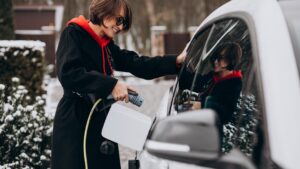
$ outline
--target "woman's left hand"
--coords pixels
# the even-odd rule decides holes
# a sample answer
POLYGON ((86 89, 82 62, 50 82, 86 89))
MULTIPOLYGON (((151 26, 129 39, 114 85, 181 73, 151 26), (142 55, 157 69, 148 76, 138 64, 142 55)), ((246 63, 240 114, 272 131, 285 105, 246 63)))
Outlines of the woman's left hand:
POLYGON ((176 64, 179 65, 183 63, 186 57, 187 53, 186 52, 186 48, 185 48, 180 55, 177 56, 176 60, 176 64))

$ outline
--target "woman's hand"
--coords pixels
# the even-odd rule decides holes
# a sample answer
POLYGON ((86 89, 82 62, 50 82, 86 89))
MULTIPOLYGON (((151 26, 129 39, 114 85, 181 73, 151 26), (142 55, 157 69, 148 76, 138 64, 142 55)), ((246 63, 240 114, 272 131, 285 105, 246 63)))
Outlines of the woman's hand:
POLYGON ((112 93, 113 98, 117 101, 125 101, 127 104, 129 100, 128 95, 128 90, 136 91, 130 87, 126 84, 118 80, 118 81, 113 90, 112 93))
POLYGON ((186 57, 187 53, 186 52, 186 48, 185 48, 180 55, 178 55, 176 59, 176 63, 177 65, 181 65, 184 61, 186 57))
POLYGON ((196 110, 201 109, 201 102, 197 101, 191 101, 192 105, 191 110, 196 110))
POLYGON ((196 110, 201 109, 201 102, 197 101, 187 101, 182 104, 185 105, 189 107, 188 110, 196 110))

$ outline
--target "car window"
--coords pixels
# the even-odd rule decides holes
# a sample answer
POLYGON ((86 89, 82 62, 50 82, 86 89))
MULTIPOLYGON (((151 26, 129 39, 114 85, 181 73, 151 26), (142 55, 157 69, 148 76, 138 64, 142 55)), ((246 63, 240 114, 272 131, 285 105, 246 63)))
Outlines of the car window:
POLYGON ((210 31, 210 27, 207 27, 207 28, 203 30, 198 32, 193 38, 190 43, 187 50, 187 59, 186 57, 185 62, 182 66, 177 79, 176 80, 175 85, 172 90, 173 94, 169 102, 168 103, 168 115, 178 114, 177 113, 177 108, 178 102, 180 97, 178 97, 184 89, 190 89, 192 84, 192 82, 196 68, 197 64, 198 64, 201 57, 202 56, 203 46, 202 44, 205 44, 207 38, 208 38, 210 31))
POLYGON ((252 53, 252 49, 249 31, 245 22, 239 19, 234 18, 232 19, 227 19, 216 22, 199 33, 192 41, 188 51, 188 56, 186 61, 186 65, 183 66, 181 74, 178 78, 178 88, 175 92, 175 98, 172 104, 172 114, 181 113, 192 109, 209 108, 215 110, 218 115, 223 126, 222 148, 222 152, 226 153, 230 151, 233 147, 237 147, 250 158, 256 159, 259 153, 256 149, 258 141, 258 128, 263 108, 257 78, 257 66, 254 61, 252 53), (224 74, 227 76, 218 76, 224 74))

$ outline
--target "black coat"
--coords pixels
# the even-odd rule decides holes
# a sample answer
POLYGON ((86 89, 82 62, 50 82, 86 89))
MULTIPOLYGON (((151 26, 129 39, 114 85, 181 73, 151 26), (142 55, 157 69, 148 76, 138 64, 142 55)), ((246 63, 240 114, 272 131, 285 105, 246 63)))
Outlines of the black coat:
MULTIPOLYGON (((117 81, 114 77, 110 76, 111 72, 109 62, 105 59, 106 71, 108 75, 104 75, 103 71, 102 49, 96 41, 83 29, 75 24, 70 24, 62 33, 56 55, 56 65, 58 78, 64 90, 64 94, 58 105, 54 121, 52 145, 52 159, 51 164, 52 169, 84 169, 83 150, 83 140, 84 130, 87 118, 92 106, 92 103, 76 94, 75 92, 82 95, 89 94, 93 94, 98 98, 106 98, 112 91, 117 81)), ((120 49, 112 40, 108 45, 108 47, 114 69, 116 70, 129 72, 138 77, 149 79, 165 75, 176 73, 176 56, 153 57, 139 56, 134 52, 120 49)), ((89 169, 120 169, 120 163, 117 144, 114 155, 105 155, 100 152, 100 144, 105 140, 101 135, 102 127, 108 110, 101 112, 95 112, 90 123, 87 139, 87 154, 89 165, 89 169)))
POLYGON ((201 101, 201 106, 205 108, 210 108, 216 111, 218 114, 221 124, 225 124, 232 120, 232 114, 236 111, 238 99, 242 88, 242 74, 238 71, 234 71, 234 75, 230 75, 230 78, 226 77, 225 76, 226 80, 215 80, 213 71, 209 72, 208 74, 204 75, 197 74, 197 78, 193 81, 195 77, 195 73, 188 71, 186 67, 184 67, 181 77, 183 77, 179 79, 179 90, 191 89, 195 92, 199 93, 199 97, 197 101, 201 101), (193 83, 193 88, 191 87, 193 83))
POLYGON ((242 87, 242 81, 241 77, 234 77, 224 80, 217 82, 216 83, 213 79, 213 75, 212 73, 202 79, 212 79, 205 82, 207 83, 202 86, 208 87, 200 92, 200 100, 203 105, 204 108, 210 108, 216 111, 222 124, 225 124, 229 122, 232 118, 234 111, 236 111, 237 103, 242 87))

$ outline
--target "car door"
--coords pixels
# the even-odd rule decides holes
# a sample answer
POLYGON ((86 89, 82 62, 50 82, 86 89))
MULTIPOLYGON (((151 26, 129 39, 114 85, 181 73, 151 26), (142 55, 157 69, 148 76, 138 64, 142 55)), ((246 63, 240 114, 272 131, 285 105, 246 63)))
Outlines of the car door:
MULTIPOLYGON (((236 69, 242 72, 242 87, 238 98, 235 104, 235 110, 232 114, 232 118, 227 123, 223 125, 222 153, 226 154, 235 148, 239 150, 252 162, 259 168, 269 168, 276 165, 268 158, 269 150, 267 144, 267 135, 264 129, 266 124, 264 117, 264 104, 257 56, 255 54, 253 49, 256 45, 254 40, 255 36, 253 28, 246 21, 241 18, 225 18, 214 22, 197 32, 192 40, 188 49, 188 54, 185 65, 183 66, 178 78, 178 82, 174 87, 174 94, 171 101, 168 114, 172 116, 189 110, 189 106, 182 103, 189 101, 195 100, 197 93, 201 92, 202 88, 206 88, 205 83, 200 80, 202 76, 207 74, 213 70, 213 66, 210 61, 215 49, 220 45, 224 43, 231 42, 238 43, 242 49, 242 58, 236 69), (184 91, 190 91, 189 95, 184 91)), ((171 169, 179 168, 188 168, 188 165, 183 167, 181 164, 171 162, 168 164, 171 169)))

